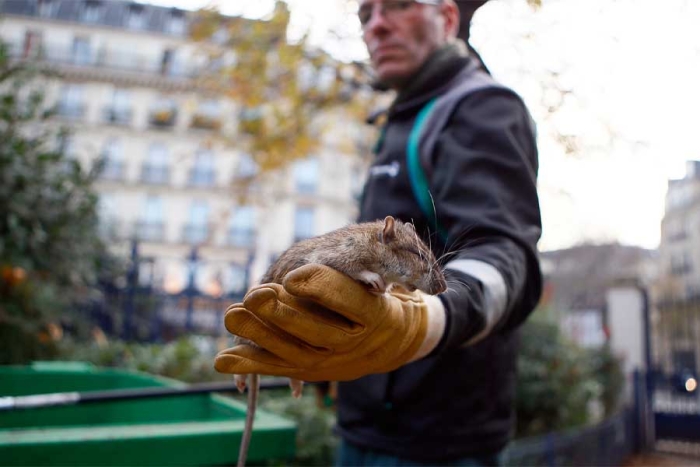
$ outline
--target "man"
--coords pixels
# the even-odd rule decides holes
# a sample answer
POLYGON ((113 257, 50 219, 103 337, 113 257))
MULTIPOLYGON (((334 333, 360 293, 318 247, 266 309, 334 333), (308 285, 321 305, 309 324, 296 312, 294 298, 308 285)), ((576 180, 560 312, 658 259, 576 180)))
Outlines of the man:
POLYGON ((398 92, 388 112, 361 203, 360 222, 381 219, 388 214, 413 223, 425 240, 430 240, 437 256, 446 251, 442 261, 450 289, 439 296, 396 293, 375 297, 349 278, 323 266, 307 265, 288 274, 283 285, 264 284, 249 291, 244 303, 233 306, 226 316, 227 330, 256 342, 261 348, 240 346, 219 353, 215 366, 221 372, 275 374, 309 381, 338 380, 338 432, 342 439, 338 463, 344 465, 497 464, 513 430, 517 329, 539 301, 541 281, 536 245, 542 229, 536 188, 537 152, 530 116, 518 95, 494 83, 468 93, 455 104, 429 155, 428 181, 435 218, 431 220, 417 201, 406 163, 407 142, 420 112, 432 98, 444 95, 464 81, 489 79, 456 36, 459 26, 459 12, 453 0, 359 0, 359 18, 378 84, 398 92))

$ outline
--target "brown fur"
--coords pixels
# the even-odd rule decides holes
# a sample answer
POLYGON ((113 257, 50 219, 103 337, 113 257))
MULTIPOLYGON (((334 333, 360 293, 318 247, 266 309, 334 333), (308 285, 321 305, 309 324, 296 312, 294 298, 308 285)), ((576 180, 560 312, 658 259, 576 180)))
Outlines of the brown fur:
POLYGON ((360 272, 367 271, 379 274, 387 284, 397 284, 410 291, 419 289, 429 294, 438 294, 446 289, 445 279, 431 251, 418 237, 412 224, 402 222, 389 217, 382 221, 352 224, 320 236, 298 242, 283 253, 262 278, 262 283, 272 282, 281 283, 287 273, 303 265, 313 263, 323 264, 362 282, 360 272))

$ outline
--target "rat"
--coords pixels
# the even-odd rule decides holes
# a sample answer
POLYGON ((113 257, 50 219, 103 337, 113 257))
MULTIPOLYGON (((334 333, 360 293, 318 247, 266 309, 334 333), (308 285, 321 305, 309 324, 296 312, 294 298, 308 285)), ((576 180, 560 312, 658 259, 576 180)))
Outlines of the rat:
MULTIPOLYGON (((445 277, 429 247, 420 239, 412 223, 405 223, 388 216, 382 221, 366 222, 349 225, 322 235, 297 242, 284 252, 269 268, 262 278, 261 283, 282 283, 287 273, 304 265, 315 263, 330 267, 366 285, 369 292, 378 295, 387 293, 396 285, 412 293, 417 289, 431 295, 442 293, 447 289, 445 277)), ((242 393, 248 385, 247 411, 244 430, 239 449, 238 467, 244 467, 252 433, 253 423, 259 391, 259 375, 251 374, 247 385, 245 375, 235 375, 238 388, 242 393)), ((290 383, 294 397, 301 397, 303 382, 291 378, 290 383)), ((236 344, 256 345, 250 341, 236 337, 236 344)))

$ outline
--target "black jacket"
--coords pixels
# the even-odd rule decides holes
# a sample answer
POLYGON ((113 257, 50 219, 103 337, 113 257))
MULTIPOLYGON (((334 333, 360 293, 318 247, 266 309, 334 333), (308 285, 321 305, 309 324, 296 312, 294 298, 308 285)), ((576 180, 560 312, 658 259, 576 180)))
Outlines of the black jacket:
POLYGON ((438 140, 432 159, 429 182, 439 223, 450 233, 445 246, 431 230, 412 192, 406 168, 406 143, 417 113, 429 99, 444 92, 449 83, 472 59, 447 46, 434 54, 422 68, 408 89, 401 91, 390 108, 361 202, 360 222, 381 219, 388 215, 413 222, 426 241, 430 239, 434 252, 444 266, 457 259, 478 260, 496 268, 505 283, 507 303, 495 326, 476 342, 468 342, 483 331, 488 320, 487 289, 479 279, 459 271, 446 269, 450 290, 441 296, 448 315, 446 333, 432 355, 387 374, 373 375, 340 384, 338 398, 338 433, 348 441, 357 445, 419 461, 436 462, 471 456, 488 456, 501 450, 509 441, 514 423, 514 401, 517 342, 517 328, 534 308, 541 294, 541 278, 536 247, 542 229, 536 186, 538 164, 535 137, 529 114, 520 98, 508 89, 487 89, 474 92, 461 101, 438 140))

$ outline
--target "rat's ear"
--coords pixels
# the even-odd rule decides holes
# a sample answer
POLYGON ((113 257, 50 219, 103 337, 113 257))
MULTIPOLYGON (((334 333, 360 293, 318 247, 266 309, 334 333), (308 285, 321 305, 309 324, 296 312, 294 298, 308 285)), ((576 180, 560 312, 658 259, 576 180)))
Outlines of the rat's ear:
POLYGON ((395 225, 395 219, 391 216, 387 216, 384 221, 384 226, 382 232, 381 238, 381 242, 385 244, 389 243, 395 240, 396 236, 395 225))

